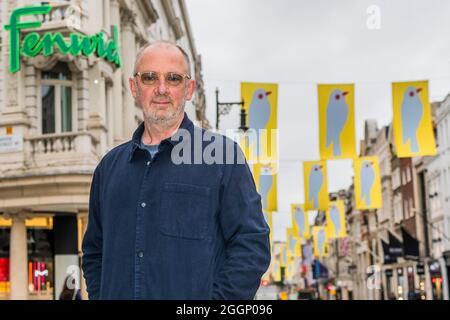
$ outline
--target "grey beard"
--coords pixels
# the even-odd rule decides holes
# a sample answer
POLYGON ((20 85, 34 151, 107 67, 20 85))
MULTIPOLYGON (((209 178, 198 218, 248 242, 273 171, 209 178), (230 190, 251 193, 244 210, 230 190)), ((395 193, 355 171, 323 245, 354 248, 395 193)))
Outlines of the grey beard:
POLYGON ((181 105, 170 114, 168 116, 162 117, 155 115, 157 114, 150 111, 147 115, 144 111, 144 116, 145 120, 156 125, 161 126, 169 126, 173 125, 178 118, 183 111, 184 113, 185 103, 181 105))

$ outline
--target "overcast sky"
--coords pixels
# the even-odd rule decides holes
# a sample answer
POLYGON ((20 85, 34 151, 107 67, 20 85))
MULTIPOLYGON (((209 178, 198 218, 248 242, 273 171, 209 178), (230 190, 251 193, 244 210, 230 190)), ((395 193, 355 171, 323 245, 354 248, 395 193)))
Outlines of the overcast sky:
MULTIPOLYGON (((355 122, 357 141, 363 138, 363 128, 365 119, 377 119, 379 126, 388 124, 392 119, 391 82, 421 80, 429 80, 429 97, 431 101, 441 101, 450 91, 450 0, 393 0, 377 1, 355 0, 310 0, 186 0, 197 50, 202 55, 204 80, 207 99, 207 116, 213 126, 215 125, 215 87, 220 88, 220 101, 236 101, 240 99, 240 82, 273 82, 279 84, 278 114, 278 125, 280 133, 280 169, 278 177, 278 211, 274 216, 274 240, 284 240, 286 227, 290 227, 290 204, 304 201, 302 161, 319 159, 317 83, 355 83, 355 122), (369 29, 368 21, 373 23, 375 16, 366 11, 374 4, 380 11, 380 29, 369 29)), ((353 175, 350 160, 328 161, 328 174, 329 192, 349 187, 353 175)), ((237 128, 239 124, 238 107, 234 112, 221 118, 221 129, 237 128)))

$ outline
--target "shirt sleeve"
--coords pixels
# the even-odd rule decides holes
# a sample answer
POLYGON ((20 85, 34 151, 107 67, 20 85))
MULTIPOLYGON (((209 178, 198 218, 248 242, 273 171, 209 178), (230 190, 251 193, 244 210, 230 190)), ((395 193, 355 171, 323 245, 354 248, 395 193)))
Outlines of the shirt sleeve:
MULTIPOLYGON (((229 299, 243 299, 248 300, 253 299, 260 284, 261 278, 269 266, 271 257, 269 235, 270 230, 263 215, 260 195, 257 193, 254 181, 248 166, 244 159, 243 164, 225 165, 225 173, 223 179, 223 189, 220 214, 220 223, 225 240, 225 261, 214 280, 213 298, 222 300, 229 299)), ((241 149, 236 145, 237 152, 242 154, 241 149)))
POLYGON ((84 276, 86 283, 89 299, 94 300, 99 299, 101 273, 102 267, 102 245, 103 241, 101 219, 99 201, 100 178, 99 167, 97 167, 94 174, 91 186, 89 202, 89 212, 87 229, 84 236, 82 244, 82 250, 83 254, 82 259, 82 267, 84 276))

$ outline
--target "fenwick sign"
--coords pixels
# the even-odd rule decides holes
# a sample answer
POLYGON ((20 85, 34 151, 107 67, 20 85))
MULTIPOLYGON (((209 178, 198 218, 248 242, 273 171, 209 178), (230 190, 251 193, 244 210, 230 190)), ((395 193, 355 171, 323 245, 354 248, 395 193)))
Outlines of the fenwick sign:
POLYGON ((4 26, 5 30, 9 31, 10 37, 10 72, 14 73, 20 70, 20 56, 29 57, 34 57, 40 54, 47 56, 51 56, 54 52, 56 46, 60 53, 64 55, 70 54, 74 56, 80 55, 89 56, 95 53, 99 58, 103 58, 113 63, 119 67, 121 66, 119 51, 117 26, 113 26, 113 38, 105 41, 103 31, 91 36, 83 35, 76 33, 70 33, 68 43, 60 32, 54 33, 48 32, 42 35, 36 32, 29 32, 20 43, 20 29, 39 28, 42 24, 40 21, 20 22, 20 17, 30 15, 44 15, 49 13, 53 9, 48 4, 41 6, 32 6, 15 9, 10 16, 9 25, 4 26))

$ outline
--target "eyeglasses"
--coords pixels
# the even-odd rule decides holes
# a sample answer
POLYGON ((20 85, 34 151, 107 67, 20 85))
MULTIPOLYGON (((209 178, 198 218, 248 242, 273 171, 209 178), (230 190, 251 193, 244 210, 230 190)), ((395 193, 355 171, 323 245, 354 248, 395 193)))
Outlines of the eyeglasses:
MULTIPOLYGON (((191 76, 184 74, 180 74, 173 72, 169 72, 164 75, 165 83, 171 87, 175 87, 180 86, 185 78, 190 79, 191 79, 191 76)), ((146 85, 150 86, 155 84, 160 78, 160 74, 156 72, 150 71, 146 72, 138 72, 134 74, 135 77, 138 76, 143 84, 146 85)))

